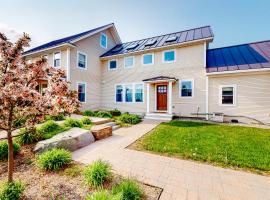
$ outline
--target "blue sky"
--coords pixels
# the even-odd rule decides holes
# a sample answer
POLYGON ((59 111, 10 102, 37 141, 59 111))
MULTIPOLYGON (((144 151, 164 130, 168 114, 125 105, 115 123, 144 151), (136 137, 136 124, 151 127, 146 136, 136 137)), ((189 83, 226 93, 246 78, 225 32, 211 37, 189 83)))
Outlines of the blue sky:
POLYGON ((25 32, 29 33, 33 40, 32 45, 35 46, 51 40, 81 32, 95 27, 114 22, 123 42, 130 41, 161 34, 173 32, 206 25, 211 25, 213 31, 215 35, 214 41, 210 47, 218 47, 270 39, 270 27, 269 23, 270 15, 270 0, 228 0, 224 1, 218 0, 45 0, 0 0, 1 9, 0 16, 0 31, 7 33, 12 38, 17 37, 19 33, 25 32))

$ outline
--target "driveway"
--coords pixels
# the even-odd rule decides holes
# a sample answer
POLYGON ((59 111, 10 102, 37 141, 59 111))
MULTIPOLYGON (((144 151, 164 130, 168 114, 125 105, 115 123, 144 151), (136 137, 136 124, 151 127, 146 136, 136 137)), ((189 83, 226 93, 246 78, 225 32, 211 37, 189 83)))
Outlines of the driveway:
POLYGON ((151 130, 160 123, 156 121, 146 120, 139 124, 128 128, 122 128, 115 131, 112 137, 96 142, 73 153, 73 159, 83 163, 88 164, 95 160, 100 159, 109 161, 112 165, 116 173, 128 177, 136 177, 136 179, 147 184, 163 188, 162 194, 160 200, 189 200, 193 199, 208 200, 214 200, 218 199, 227 200, 270 200, 270 177, 262 176, 235 170, 221 168, 205 164, 184 160, 166 157, 128 149, 126 147, 151 130))

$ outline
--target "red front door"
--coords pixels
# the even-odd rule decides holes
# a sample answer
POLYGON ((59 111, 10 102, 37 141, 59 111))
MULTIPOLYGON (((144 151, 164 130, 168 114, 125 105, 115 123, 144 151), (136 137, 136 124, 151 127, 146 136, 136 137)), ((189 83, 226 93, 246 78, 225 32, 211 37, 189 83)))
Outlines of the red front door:
POLYGON ((160 111, 167 110, 167 85, 157 85, 157 110, 162 110, 160 111))

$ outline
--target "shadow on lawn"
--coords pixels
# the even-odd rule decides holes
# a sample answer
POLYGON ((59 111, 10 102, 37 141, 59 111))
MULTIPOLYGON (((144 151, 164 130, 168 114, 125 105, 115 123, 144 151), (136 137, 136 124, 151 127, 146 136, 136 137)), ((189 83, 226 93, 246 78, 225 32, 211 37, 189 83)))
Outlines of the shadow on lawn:
POLYGON ((211 126, 216 124, 206 123, 208 122, 203 123, 205 122, 201 122, 185 121, 173 120, 173 121, 166 123, 161 123, 164 125, 179 127, 194 127, 211 126))

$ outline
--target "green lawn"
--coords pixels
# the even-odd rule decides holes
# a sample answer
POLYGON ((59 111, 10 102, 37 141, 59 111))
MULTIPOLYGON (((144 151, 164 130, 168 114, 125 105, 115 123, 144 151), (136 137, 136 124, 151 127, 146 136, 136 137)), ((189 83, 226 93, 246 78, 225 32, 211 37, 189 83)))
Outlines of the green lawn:
POLYGON ((246 127, 204 123, 200 122, 180 121, 172 121, 167 123, 163 123, 132 145, 132 147, 141 150, 151 151, 163 155, 172 156, 212 163, 219 165, 244 168, 254 171, 270 174, 270 130, 264 129, 246 127))

